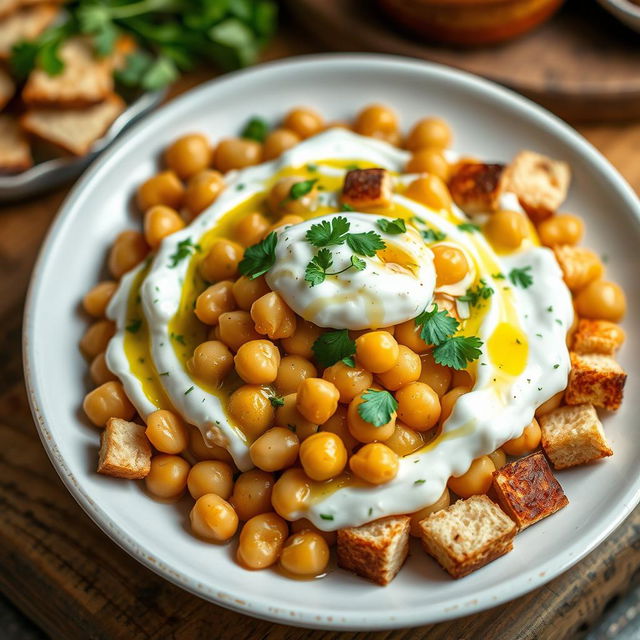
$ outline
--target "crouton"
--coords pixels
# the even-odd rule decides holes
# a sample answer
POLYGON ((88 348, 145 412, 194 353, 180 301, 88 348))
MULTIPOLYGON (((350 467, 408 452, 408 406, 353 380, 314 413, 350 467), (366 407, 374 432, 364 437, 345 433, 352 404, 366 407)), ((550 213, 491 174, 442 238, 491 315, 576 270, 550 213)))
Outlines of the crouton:
POLYGON ((577 291, 602 275, 605 270, 597 254, 590 249, 568 245, 558 245, 553 247, 554 254, 563 274, 563 278, 569 289, 573 291, 577 291))
POLYGON ((571 177, 569 165, 534 152, 525 150, 518 153, 508 168, 508 188, 516 194, 522 207, 534 222, 539 222, 548 217, 559 208, 566 198, 571 177))
POLYGON ((342 529, 337 532, 337 549, 338 565, 378 584, 385 585, 392 581, 400 569, 408 554, 409 542, 410 518, 406 516, 392 516, 377 520, 359 527, 353 527, 342 529))
POLYGON ((62 4, 65 0, 0 0, 0 19, 2 19, 20 8, 33 5, 40 4, 44 2, 49 2, 57 4, 62 4))
POLYGON ((390 173, 386 169, 380 168, 371 168, 369 169, 358 169, 349 171, 345 177, 342 195, 342 202, 356 208, 363 208, 384 207, 390 205, 392 194, 392 185, 390 173))
POLYGON ((553 475, 544 455, 540 452, 536 452, 525 457, 510 463, 493 473, 492 485, 499 504, 505 512, 517 524, 519 531, 554 513, 568 504, 568 500, 557 480, 553 475))
POLYGON ((432 514, 420 522, 423 546, 453 578, 459 578, 469 574, 510 551, 513 545, 513 539, 517 530, 516 524, 493 502, 486 495, 477 495, 465 500, 459 500, 447 508, 432 514))
POLYGON ((587 463, 605 457, 611 456, 613 452, 606 441, 602 425, 593 406, 589 404, 573 406, 563 406, 539 418, 542 435, 542 445, 545 453, 552 463, 555 469, 562 469, 587 463))
POLYGON ((13 80, 9 74, 4 70, 0 67, 0 110, 10 101, 13 96, 15 92, 15 84, 13 80))
POLYGON ((12 115, 4 114, 0 116, 0 173, 14 173, 26 170, 32 166, 33 162, 29 145, 16 119, 12 115))
POLYGON ((89 152, 94 143, 103 136, 107 129, 124 109, 126 105, 119 96, 112 94, 104 102, 88 107, 80 109, 47 109, 41 108, 28 110, 22 117, 21 124, 25 130, 76 155, 83 155, 89 152))
POLYGON ((495 211, 499 208, 499 201, 505 185, 504 176, 505 167, 501 164, 487 164, 475 162, 465 162, 458 165, 449 181, 449 188, 454 201, 466 214, 487 213, 495 211))
POLYGON ((571 369, 567 388, 565 394, 565 402, 569 405, 575 405, 587 403, 610 410, 617 410, 620 406, 623 396, 623 391, 626 381, 627 375, 617 362, 609 356, 598 354, 578 354, 571 351, 571 369))
POLYGON ((0 21, 0 59, 6 59, 10 56, 13 45, 23 40, 32 40, 41 34, 51 23, 55 18, 59 10, 56 5, 47 3, 23 8, 9 15, 0 21))
POLYGON ((145 427, 136 423, 117 418, 110 418, 107 422, 101 437, 101 445, 99 453, 99 460, 97 469, 98 473, 122 478, 137 479, 146 477, 150 471, 151 457, 151 447, 145 433, 145 427))
POLYGON ((576 330, 573 335, 572 350, 577 353, 582 354, 594 353, 599 354, 613 356, 625 339, 625 334, 623 329, 617 324, 607 321, 602 320, 580 319, 576 330))

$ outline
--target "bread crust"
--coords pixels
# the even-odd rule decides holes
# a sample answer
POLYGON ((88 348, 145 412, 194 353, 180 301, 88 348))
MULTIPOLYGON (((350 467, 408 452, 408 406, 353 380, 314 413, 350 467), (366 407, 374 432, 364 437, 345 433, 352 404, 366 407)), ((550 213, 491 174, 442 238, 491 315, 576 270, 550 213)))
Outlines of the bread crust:
POLYGON ((599 354, 580 354, 570 351, 571 363, 571 369, 567 388, 564 397, 566 404, 570 405, 591 404, 598 407, 614 411, 618 409, 622 402, 627 375, 617 362, 610 356, 599 354))
POLYGON ((602 320, 580 319, 576 330, 573 335, 572 350, 579 354, 587 354, 592 353, 613 356, 622 344, 625 338, 624 330, 618 325, 608 321, 602 320))
POLYGON ((4 114, 0 114, 0 173, 14 173, 26 170, 33 165, 33 161, 30 148, 27 140, 16 119, 12 115, 4 114))
POLYGON ((476 162, 463 162, 458 164, 449 180, 448 185, 454 202, 467 214, 486 213, 498 210, 500 198, 504 189, 505 166, 501 164, 488 164, 476 162))
POLYGON ((370 168, 368 169, 357 169, 348 171, 345 177, 342 194, 342 202, 356 208, 367 208, 384 207, 390 205, 392 194, 392 186, 390 173, 386 169, 380 168, 370 168))
POLYGON ((151 447, 145 433, 145 426, 117 418, 109 418, 101 437, 101 444, 97 471, 102 474, 125 479, 140 479, 145 477, 150 473, 151 447))
POLYGON ((573 291, 580 289, 603 274, 604 268, 598 255, 590 249, 568 245, 558 245, 553 247, 554 254, 563 274, 563 278, 569 289, 573 291))

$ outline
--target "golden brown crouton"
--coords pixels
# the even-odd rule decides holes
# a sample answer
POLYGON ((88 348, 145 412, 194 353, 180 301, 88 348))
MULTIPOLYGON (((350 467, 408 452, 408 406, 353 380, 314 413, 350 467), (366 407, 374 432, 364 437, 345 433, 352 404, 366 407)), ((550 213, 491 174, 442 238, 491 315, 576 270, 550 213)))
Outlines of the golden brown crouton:
POLYGON ((538 222, 550 216, 565 201, 571 177, 569 165, 534 152, 525 150, 520 152, 514 159, 508 169, 508 175, 509 189, 515 193, 522 207, 534 221, 538 222))
POLYGON ((623 329, 618 325, 608 321, 602 320, 580 319, 576 330, 573 336, 572 350, 577 353, 582 354, 594 353, 613 356, 625 339, 625 334, 623 329))
POLYGON ((383 518, 361 526, 342 529, 337 532, 337 549, 338 565, 357 574, 381 585, 386 585, 395 577, 408 555, 410 520, 409 516, 392 516, 383 518))
POLYGON ((16 119, 10 115, 4 114, 0 116, 0 173, 14 173, 26 170, 32 166, 33 162, 29 145, 16 119))
POLYGON ((101 437, 101 443, 97 472, 103 474, 122 478, 135 479, 144 478, 150 472, 151 447, 145 434, 145 427, 136 423, 117 418, 110 418, 107 422, 101 437))
POLYGON ((604 268, 600 259, 596 253, 586 248, 567 245, 559 245, 552 247, 557 261, 563 273, 564 280, 568 287, 573 291, 577 291, 589 283, 602 275, 604 268))
POLYGON ((0 67, 0 110, 10 101, 13 96, 15 92, 15 84, 13 80, 9 74, 4 70, 0 67))
POLYGON ((612 455, 612 451, 606 441, 602 425, 593 406, 589 404, 573 406, 564 406, 540 417, 539 421, 542 433, 542 447, 556 469, 562 469, 583 464, 612 455))
POLYGON ((12 13, 0 21, 0 59, 5 59, 9 57, 13 45, 23 40, 30 40, 36 38, 51 24, 60 9, 55 4, 39 4, 21 9, 12 13))
POLYGON ((30 110, 23 115, 21 123, 25 130, 76 155, 83 155, 87 153, 98 139, 103 136, 107 129, 126 107, 120 96, 113 94, 104 101, 93 106, 80 109, 50 109, 40 108, 30 110))
POLYGON ((448 184, 454 203, 468 214, 495 212, 499 207, 499 201, 505 185, 505 166, 501 164, 487 164, 476 162, 464 162, 458 164, 450 179, 448 184))
POLYGON ((459 500, 447 508, 430 515, 420 523, 423 546, 453 578, 460 578, 480 568, 511 550, 517 529, 515 523, 493 502, 486 495, 477 495, 465 500, 459 500))
POLYGON ((622 401, 627 375, 617 362, 609 356, 598 354, 578 354, 571 351, 571 368, 568 385, 565 394, 565 403, 571 405, 587 403, 610 410, 617 410, 622 401))
POLYGON ((514 521, 521 530, 554 513, 568 504, 568 500, 561 487, 553 475, 544 455, 539 451, 510 463, 493 473, 493 487, 499 503, 502 508, 514 521))
POLYGON ((391 176, 387 170, 382 168, 371 168, 369 169, 357 169, 349 171, 345 177, 342 195, 342 202, 356 208, 386 207, 391 203, 392 189, 391 176))

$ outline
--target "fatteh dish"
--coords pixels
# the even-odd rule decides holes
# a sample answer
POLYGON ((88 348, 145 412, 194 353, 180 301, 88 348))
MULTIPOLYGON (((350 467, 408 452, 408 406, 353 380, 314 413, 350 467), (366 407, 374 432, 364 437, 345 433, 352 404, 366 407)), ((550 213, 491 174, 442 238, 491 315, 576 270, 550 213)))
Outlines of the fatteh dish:
POLYGON ((404 139, 395 112, 384 105, 365 106, 353 123, 327 123, 311 108, 293 108, 275 130, 253 117, 238 138, 223 138, 215 146, 202 134, 183 135, 165 150, 160 171, 141 184, 136 195, 142 229, 121 231, 107 256, 112 279, 98 283, 83 299, 84 309, 94 320, 80 343, 96 387, 85 396, 84 409, 91 423, 103 428, 98 472, 117 477, 144 480, 149 495, 175 501, 188 491, 193 500, 189 523, 195 536, 217 544, 237 538, 236 560, 249 570, 276 567, 288 577, 309 578, 325 575, 334 544, 339 565, 379 584, 391 582, 407 557, 410 534, 421 539, 424 548, 452 577, 462 577, 511 550, 515 534, 569 503, 549 464, 559 470, 612 455, 596 409, 617 410, 627 376, 614 358, 625 337, 619 324, 627 303, 620 287, 604 278, 604 265, 595 253, 578 245, 585 229, 580 217, 560 211, 571 182, 568 164, 524 149, 507 165, 457 155, 448 149, 453 134, 445 121, 431 116, 416 122, 404 139))

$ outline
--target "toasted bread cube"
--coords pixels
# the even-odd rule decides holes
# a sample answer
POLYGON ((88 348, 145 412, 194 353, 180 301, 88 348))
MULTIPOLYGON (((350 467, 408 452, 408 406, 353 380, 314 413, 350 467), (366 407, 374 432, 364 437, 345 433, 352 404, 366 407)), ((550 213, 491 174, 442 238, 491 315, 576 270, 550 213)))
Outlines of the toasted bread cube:
POLYGON ((516 524, 493 502, 486 495, 476 495, 464 500, 459 500, 447 508, 432 514, 420 522, 423 546, 453 578, 459 578, 469 574, 510 551, 513 545, 513 539, 517 530, 516 524))
POLYGON ((384 168, 371 168, 369 169, 357 169, 349 171, 345 177, 342 195, 342 202, 356 208, 363 208, 384 207, 390 205, 392 194, 392 183, 390 173, 384 168))
POLYGON ((33 162, 29 145, 16 119, 12 115, 2 114, 0 117, 0 173, 14 173, 26 170, 32 166, 33 162))
POLYGON ((557 245, 553 249, 556 259, 563 273, 563 278, 569 289, 575 291, 581 288, 602 275, 604 268, 600 259, 596 253, 586 248, 567 245, 557 245))
POLYGON ((542 446, 547 456, 551 461, 555 469, 562 469, 588 463, 613 454, 606 440, 602 425, 594 408, 590 403, 574 406, 563 406, 539 418, 539 422, 542 433, 542 446))
POLYGON ((136 423, 117 418, 110 418, 107 422, 101 437, 101 444, 97 471, 102 474, 129 479, 140 479, 146 477, 150 471, 151 455, 151 447, 145 433, 145 427, 136 423))
POLYGON ((465 162, 458 164, 448 184, 454 202, 467 214, 486 213, 496 211, 499 207, 499 203, 505 184, 505 166, 501 164, 488 164, 473 162, 465 162))
POLYGON ((577 405, 587 403, 610 410, 617 410, 620 406, 623 396, 623 391, 626 381, 627 375, 622 368, 612 357, 600 354, 578 354, 571 351, 571 368, 568 385, 565 394, 565 403, 571 405, 577 405))
POLYGON ((15 44, 24 40, 32 40, 38 37, 54 20, 59 10, 55 4, 42 4, 25 7, 8 15, 0 21, 0 59, 6 59, 10 56, 12 48, 15 44))
POLYGON ((10 101, 13 96, 15 92, 15 84, 13 80, 9 74, 4 70, 0 67, 0 110, 10 101))
POLYGON ((554 513, 568 504, 568 500, 560 485, 554 476, 542 452, 536 452, 525 457, 510 463, 493 473, 493 480, 492 485, 500 506, 521 530, 554 513))
POLYGON ((402 566, 408 554, 409 544, 410 518, 406 516, 390 516, 366 524, 359 527, 351 527, 339 530, 337 534, 337 549, 338 565, 378 584, 385 585, 392 581, 402 566))
POLYGON ((617 324, 607 321, 602 320, 580 319, 576 330, 573 336, 572 350, 579 354, 587 354, 592 353, 613 356, 624 341, 625 337, 624 330, 617 324))
POLYGON ((548 217, 559 208, 566 198, 571 176, 570 169, 568 164, 531 151, 523 150, 516 156, 509 167, 508 172, 509 189, 515 193, 522 207, 534 221, 538 222, 548 217))

